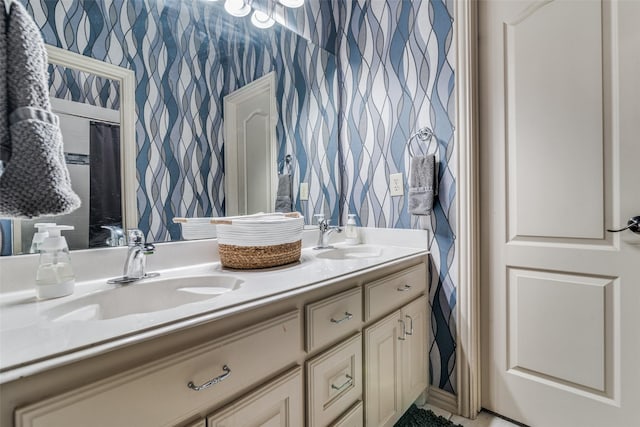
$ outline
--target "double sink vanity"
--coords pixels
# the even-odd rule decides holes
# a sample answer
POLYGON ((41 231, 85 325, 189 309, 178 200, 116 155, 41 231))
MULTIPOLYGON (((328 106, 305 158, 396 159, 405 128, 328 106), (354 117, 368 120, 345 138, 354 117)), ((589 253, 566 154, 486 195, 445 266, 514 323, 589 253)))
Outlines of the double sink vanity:
POLYGON ((273 269, 240 271, 222 268, 217 258, 216 240, 164 243, 147 261, 147 269, 161 274, 124 286, 106 283, 119 273, 127 248, 114 248, 72 253, 72 261, 78 277, 75 293, 69 297, 37 302, 32 286, 37 256, 0 260, 0 397, 0 425, 31 426, 272 426, 390 426, 425 392, 428 382, 428 271, 427 232, 393 229, 362 229, 363 245, 347 246, 334 234, 334 249, 313 250, 318 231, 304 231, 302 257, 298 263, 273 269))

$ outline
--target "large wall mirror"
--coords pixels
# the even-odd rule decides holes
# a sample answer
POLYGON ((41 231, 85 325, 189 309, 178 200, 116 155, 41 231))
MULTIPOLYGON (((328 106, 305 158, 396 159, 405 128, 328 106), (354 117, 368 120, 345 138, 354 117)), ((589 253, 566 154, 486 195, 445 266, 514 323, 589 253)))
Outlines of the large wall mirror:
POLYGON ((124 230, 138 225, 135 191, 136 185, 136 173, 135 162, 136 152, 134 128, 135 107, 133 95, 135 84, 134 73, 130 70, 47 45, 50 76, 50 91, 52 111, 58 115, 63 136, 65 157, 73 189, 80 197, 82 204, 78 210, 66 215, 28 220, 13 220, 6 223, 10 245, 3 245, 14 254, 33 253, 32 241, 37 224, 48 223, 71 225, 76 229, 65 233, 70 250, 123 245, 124 230))
MULTIPOLYGON (((106 80, 111 91, 117 86, 119 124, 102 115, 101 110, 85 108, 83 113, 95 113, 82 119, 89 125, 85 134, 117 133, 121 141, 121 196, 122 228, 138 227, 144 231, 149 242, 160 242, 181 239, 180 225, 172 222, 174 217, 225 216, 230 187, 224 182, 228 172, 225 165, 225 97, 270 74, 274 85, 275 107, 275 145, 264 153, 274 153, 263 168, 264 180, 252 175, 245 187, 253 189, 267 181, 273 186, 287 155, 292 157, 294 209, 302 212, 309 224, 316 213, 323 213, 337 224, 339 217, 340 174, 338 155, 338 88, 337 63, 329 43, 313 42, 280 24, 268 29, 255 28, 248 18, 235 18, 224 11, 223 2, 180 0, 165 2, 153 0, 129 0, 121 9, 107 1, 84 2, 77 0, 50 2, 20 0, 32 15, 50 49, 48 58, 60 74, 84 73, 93 76, 67 88, 77 98, 87 98, 91 90, 104 97, 104 88, 95 81, 106 80), (300 183, 308 184, 308 200, 299 199, 300 183)), ((74 98, 53 102, 58 114, 68 114, 72 120, 63 133, 69 168, 77 170, 92 156, 72 143, 75 127, 74 98)), ((27 253, 34 222, 68 222, 63 217, 13 223, 12 248, 3 245, 3 255, 27 253)), ((115 242, 107 227, 95 246, 88 237, 79 235, 69 239, 72 249, 100 246, 115 242)), ((288 19, 314 20, 301 8, 288 19)), ((4 243, 9 225, 2 220, 4 243)), ((52 98, 61 91, 51 83, 52 98)), ((99 227, 119 226, 115 220, 113 224, 101 223, 99 227)), ((78 184, 76 192, 90 194, 78 184)))

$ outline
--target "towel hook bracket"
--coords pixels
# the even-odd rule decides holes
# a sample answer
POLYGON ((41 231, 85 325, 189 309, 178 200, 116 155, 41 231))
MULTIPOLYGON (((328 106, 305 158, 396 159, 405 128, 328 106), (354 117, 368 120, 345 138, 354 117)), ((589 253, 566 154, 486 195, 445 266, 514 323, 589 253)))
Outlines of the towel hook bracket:
POLYGON ((409 154, 412 157, 414 157, 412 146, 412 142, 416 139, 423 142, 427 142, 427 148, 425 154, 429 152, 434 135, 433 130, 426 126, 419 129, 410 136, 407 142, 409 154))

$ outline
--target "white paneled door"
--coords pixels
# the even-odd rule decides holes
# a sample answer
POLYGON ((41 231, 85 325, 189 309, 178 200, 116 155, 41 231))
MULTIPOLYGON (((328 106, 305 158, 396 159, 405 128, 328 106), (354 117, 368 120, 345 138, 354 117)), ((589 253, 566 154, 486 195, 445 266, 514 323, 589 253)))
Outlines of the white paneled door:
POLYGON ((640 235, 628 230, 616 234, 606 230, 624 227, 629 219, 640 214, 640 0, 601 1, 597 0, 503 1, 487 0, 479 2, 479 25, 482 252, 482 404, 487 408, 533 427, 640 427, 640 235))

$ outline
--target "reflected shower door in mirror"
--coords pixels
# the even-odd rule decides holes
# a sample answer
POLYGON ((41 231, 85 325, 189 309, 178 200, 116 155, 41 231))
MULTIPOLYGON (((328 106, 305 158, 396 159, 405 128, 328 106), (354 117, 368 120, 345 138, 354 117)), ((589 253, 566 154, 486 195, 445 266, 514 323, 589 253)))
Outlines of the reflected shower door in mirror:
POLYGON ((74 230, 65 232, 66 239, 71 250, 125 245, 124 228, 136 225, 135 205, 125 201, 125 181, 135 179, 135 171, 132 167, 133 160, 125 160, 125 153, 136 153, 129 147, 133 142, 129 129, 134 121, 124 117, 124 111, 132 109, 125 103, 131 103, 130 96, 123 96, 123 86, 130 86, 130 71, 98 62, 82 56, 53 48, 48 48, 50 67, 50 94, 52 110, 59 117, 64 147, 64 156, 71 180, 72 187, 81 199, 81 207, 70 214, 27 220, 3 221, 3 239, 12 243, 2 245, 3 255, 34 253, 37 248, 32 244, 37 224, 52 223, 74 226, 74 230))

